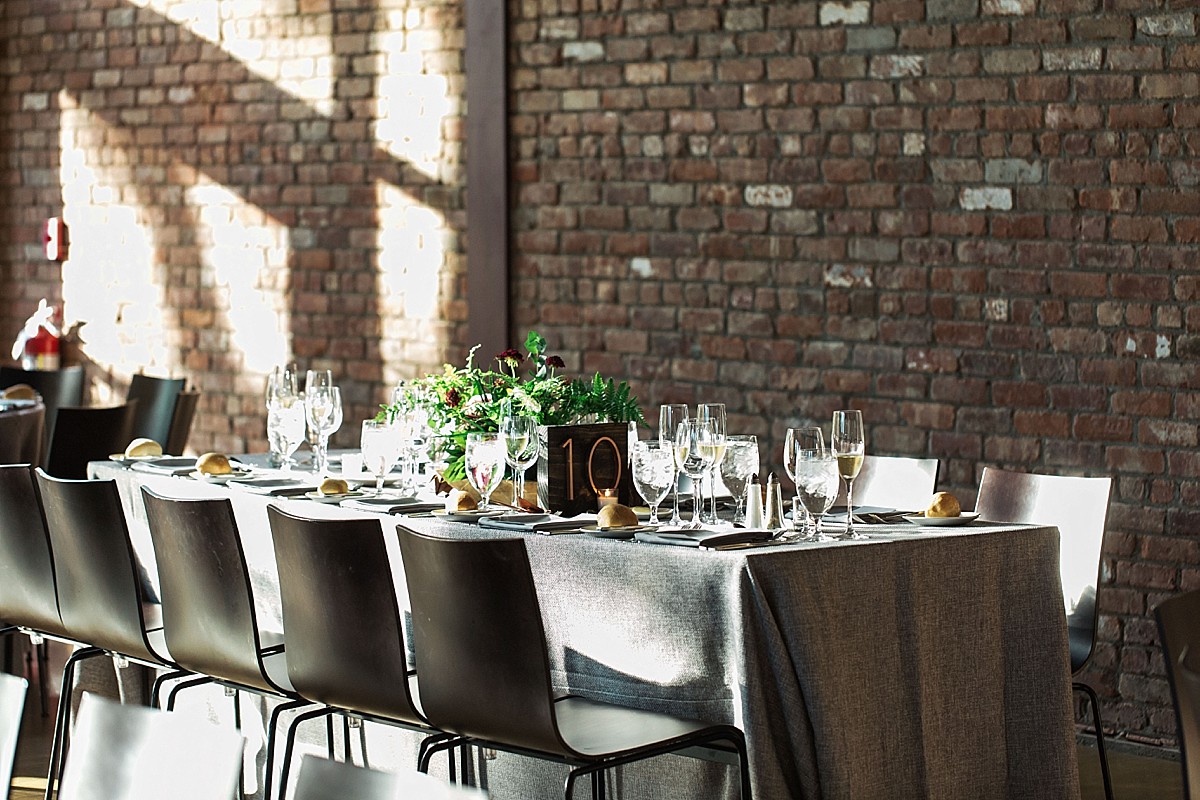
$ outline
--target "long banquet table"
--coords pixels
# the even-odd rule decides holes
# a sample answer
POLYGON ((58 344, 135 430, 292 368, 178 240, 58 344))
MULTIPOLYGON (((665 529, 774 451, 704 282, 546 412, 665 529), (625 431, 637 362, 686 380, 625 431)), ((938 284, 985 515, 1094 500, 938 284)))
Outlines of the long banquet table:
MULTIPOLYGON (((978 525, 898 533, 895 526, 871 530, 879 535, 867 542, 787 545, 731 551, 709 551, 599 539, 579 534, 526 536, 545 623, 556 689, 687 716, 733 722, 747 733, 754 793, 757 798, 1078 798, 1065 619, 1058 572, 1058 534, 1056 528, 978 525)), ((117 479, 130 518, 135 545, 153 575, 153 562, 137 487, 144 484, 170 496, 228 496, 233 504, 250 564, 262 625, 279 629, 278 585, 265 510, 270 501, 311 515, 372 515, 306 501, 269 498, 242 490, 138 472, 95 461, 92 476, 117 479)), ((734 769, 675 756, 621 769, 608 778, 612 797, 738 797, 734 769), (675 789, 662 788, 664 775, 675 789)), ((495 798, 560 797, 564 769, 502 754, 494 761, 477 761, 478 775, 495 798)), ((474 537, 511 534, 432 519, 381 516, 385 532, 400 524, 434 535, 474 537)), ((404 607, 402 568, 396 552, 393 565, 404 607)))

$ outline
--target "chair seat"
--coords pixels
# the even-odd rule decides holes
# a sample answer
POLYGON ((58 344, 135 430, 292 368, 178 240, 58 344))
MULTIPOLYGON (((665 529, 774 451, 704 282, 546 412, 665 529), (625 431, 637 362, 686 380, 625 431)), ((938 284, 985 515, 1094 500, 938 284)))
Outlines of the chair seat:
MULTIPOLYGON (((717 734, 726 730, 726 726, 681 718, 661 713, 609 704, 575 696, 569 696, 555 700, 554 709, 557 724, 563 740, 574 753, 584 758, 595 759, 622 755, 651 747, 655 748, 685 739, 707 730, 717 734)), ((735 734, 733 727, 728 727, 728 732, 735 734)))

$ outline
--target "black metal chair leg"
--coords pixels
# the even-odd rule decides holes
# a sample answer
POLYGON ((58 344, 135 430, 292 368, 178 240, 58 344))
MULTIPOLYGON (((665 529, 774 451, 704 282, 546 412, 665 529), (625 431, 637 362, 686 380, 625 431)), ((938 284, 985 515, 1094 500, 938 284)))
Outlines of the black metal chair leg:
POLYGON ((1097 741, 1097 747, 1101 768, 1104 789, 1106 800, 1114 800, 1110 771, 1105 748, 1103 729, 1098 696, 1092 687, 1082 682, 1074 682, 1073 688, 1084 693, 1091 705, 1097 741))
POLYGON ((40 706, 41 714, 43 718, 48 717, 48 676, 49 664, 48 643, 43 637, 36 646, 38 657, 38 675, 40 706))
POLYGON ((272 796, 271 790, 273 781, 273 775, 275 732, 278 726, 280 716, 285 712, 297 710, 310 704, 305 701, 298 700, 282 703, 275 707, 270 715, 266 733, 266 746, 267 750, 264 771, 264 777, 263 800, 271 800, 272 796))
POLYGON ((424 773, 428 773, 430 761, 436 753, 445 750, 452 749, 460 743, 459 737, 452 737, 434 743, 427 747, 424 753, 420 758, 418 762, 418 771, 424 773))
POLYGON ((160 673, 155 679, 152 685, 151 700, 151 706, 155 708, 160 708, 161 694, 162 687, 166 682, 189 676, 191 673, 181 670, 175 670, 160 673))
POLYGON ((359 730, 359 734, 363 766, 365 768, 370 769, 370 765, 367 748, 366 720, 360 721, 359 730))
POLYGON ((65 760, 65 754, 69 732, 69 725, 71 698, 75 669, 79 661, 104 654, 99 648, 90 647, 77 650, 71 654, 64 667, 62 695, 59 703, 49 762, 45 800, 51 800, 54 793, 57 776, 61 775, 62 764, 65 760))
POLYGON ((292 720, 288 727, 285 742, 284 756, 281 768, 277 796, 282 800, 286 797, 286 788, 294 750, 296 732, 300 724, 306 721, 335 713, 333 709, 323 707, 299 714, 292 720))
POLYGON ((214 683, 214 679, 210 677, 198 677, 193 679, 182 681, 174 685, 168 693, 167 697, 166 710, 173 711, 178 693, 185 689, 207 684, 214 683))
POLYGON ((332 711, 326 716, 327 752, 328 757, 332 762, 336 757, 335 741, 333 723, 333 714, 332 711))
POLYGON ((353 764, 350 740, 351 739, 350 728, 350 718, 348 714, 342 714, 343 744, 344 761, 348 764, 353 764))

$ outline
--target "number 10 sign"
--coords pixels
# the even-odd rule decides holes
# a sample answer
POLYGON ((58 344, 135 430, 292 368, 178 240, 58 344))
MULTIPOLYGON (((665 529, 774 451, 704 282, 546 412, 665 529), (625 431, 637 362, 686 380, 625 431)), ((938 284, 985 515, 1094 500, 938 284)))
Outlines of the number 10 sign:
POLYGON ((615 495, 621 504, 632 505, 632 486, 629 463, 629 423, 604 423, 583 425, 543 426, 538 430, 541 441, 538 464, 538 487, 539 503, 543 508, 566 515, 597 511, 598 497, 603 494, 615 495))

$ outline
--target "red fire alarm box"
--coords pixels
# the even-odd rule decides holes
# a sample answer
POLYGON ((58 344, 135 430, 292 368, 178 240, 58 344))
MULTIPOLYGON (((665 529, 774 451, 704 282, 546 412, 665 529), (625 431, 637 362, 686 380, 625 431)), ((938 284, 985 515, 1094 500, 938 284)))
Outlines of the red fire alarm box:
POLYGON ((43 233, 43 239, 46 259, 53 261, 63 261, 67 258, 68 244, 68 229, 62 218, 55 217, 46 220, 43 233))

